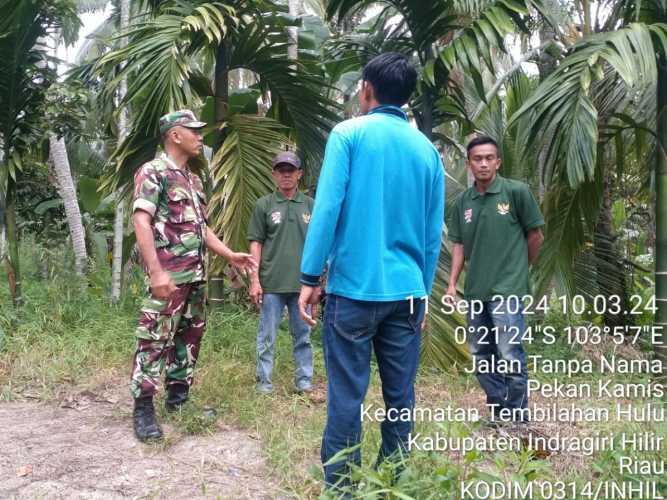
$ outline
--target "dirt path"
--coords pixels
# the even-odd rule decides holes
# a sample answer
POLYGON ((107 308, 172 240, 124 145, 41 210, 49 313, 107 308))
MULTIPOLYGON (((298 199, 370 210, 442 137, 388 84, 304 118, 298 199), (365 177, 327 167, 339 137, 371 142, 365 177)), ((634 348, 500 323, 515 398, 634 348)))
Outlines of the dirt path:
POLYGON ((0 498, 23 499, 44 498, 73 499, 169 498, 273 499, 283 497, 269 476, 269 470, 262 457, 259 442, 250 438, 247 433, 222 426, 211 436, 183 436, 170 425, 162 425, 168 439, 161 445, 145 445, 138 442, 132 434, 130 405, 90 394, 77 397, 74 402, 48 405, 33 402, 0 404, 0 428, 3 434, 0 455, 0 498))

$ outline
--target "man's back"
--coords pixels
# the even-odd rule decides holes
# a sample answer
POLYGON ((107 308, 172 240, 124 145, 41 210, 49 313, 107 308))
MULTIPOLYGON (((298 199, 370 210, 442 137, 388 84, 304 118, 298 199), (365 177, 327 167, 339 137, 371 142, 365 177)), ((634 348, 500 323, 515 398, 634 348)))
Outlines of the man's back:
POLYGON ((319 276, 324 259, 329 259, 328 292, 359 300, 382 301, 401 300, 410 295, 421 296, 430 293, 440 242, 440 234, 444 213, 444 176, 438 152, 423 134, 410 126, 400 109, 393 106, 382 106, 361 117, 340 123, 331 133, 316 195, 315 207, 303 258, 302 272, 319 276))

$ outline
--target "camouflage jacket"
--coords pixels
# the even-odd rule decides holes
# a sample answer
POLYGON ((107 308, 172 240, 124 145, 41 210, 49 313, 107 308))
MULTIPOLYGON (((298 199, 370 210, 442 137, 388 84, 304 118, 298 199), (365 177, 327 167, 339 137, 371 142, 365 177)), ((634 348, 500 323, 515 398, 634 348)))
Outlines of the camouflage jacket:
POLYGON ((143 165, 135 174, 133 211, 142 210, 152 215, 153 219, 155 245, 158 259, 164 270, 168 271, 176 284, 188 283, 206 280, 205 269, 207 218, 205 195, 202 182, 198 176, 186 169, 177 168, 171 161, 162 156, 143 165))

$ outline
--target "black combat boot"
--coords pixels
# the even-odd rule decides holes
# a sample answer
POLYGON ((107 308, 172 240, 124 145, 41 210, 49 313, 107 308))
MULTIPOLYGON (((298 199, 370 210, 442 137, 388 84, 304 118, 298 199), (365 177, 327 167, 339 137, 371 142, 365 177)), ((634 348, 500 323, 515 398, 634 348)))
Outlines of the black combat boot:
POLYGON ((152 396, 146 396, 135 399, 133 416, 135 436, 142 442, 149 440, 156 440, 161 438, 163 434, 161 428, 157 423, 155 417, 155 410, 152 396))
POLYGON ((188 399, 189 385, 185 384, 178 383, 174 383, 167 386, 167 398, 165 402, 165 406, 168 412, 178 411, 181 407, 188 399))

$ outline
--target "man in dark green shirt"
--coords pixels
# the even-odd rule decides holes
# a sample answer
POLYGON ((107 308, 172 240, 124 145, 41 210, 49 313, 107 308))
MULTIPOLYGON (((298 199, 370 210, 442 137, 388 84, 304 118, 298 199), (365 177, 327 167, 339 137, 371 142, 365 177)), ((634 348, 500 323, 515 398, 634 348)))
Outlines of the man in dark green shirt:
POLYGON ((274 344, 284 308, 288 308, 290 332, 292 336, 295 365, 295 384, 298 392, 308 392, 312 386, 312 350, 310 342, 310 328, 300 317, 298 306, 300 267, 305 238, 313 207, 313 199, 298 191, 298 183, 303 173, 299 158, 292 152, 284 152, 277 155, 272 162, 272 174, 277 186, 276 191, 259 199, 255 207, 248 232, 251 253, 260 264, 259 271, 251 275, 250 297, 253 302, 261 307, 257 343, 256 390, 261 393, 272 393, 272 375, 274 344))
POLYGON ((467 301, 476 301, 468 316, 468 339, 476 375, 486 394, 492 421, 527 422, 527 372, 526 357, 521 342, 524 332, 522 298, 530 293, 528 267, 533 262, 543 241, 541 229, 544 221, 536 201, 526 184, 496 175, 501 163, 497 143, 488 136, 474 138, 467 146, 467 165, 475 180, 474 186, 463 192, 455 202, 448 225, 449 239, 454 243, 451 274, 446 299, 451 302, 455 301, 457 280, 466 261, 467 267, 464 294, 467 301))

